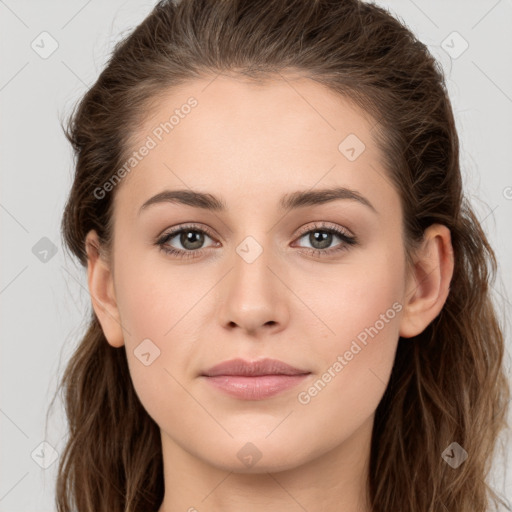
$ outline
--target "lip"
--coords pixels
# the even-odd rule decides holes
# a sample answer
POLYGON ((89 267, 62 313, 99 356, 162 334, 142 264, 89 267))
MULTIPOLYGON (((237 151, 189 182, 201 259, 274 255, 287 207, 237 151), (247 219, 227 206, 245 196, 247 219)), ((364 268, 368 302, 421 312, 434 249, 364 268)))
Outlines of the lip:
POLYGON ((239 376, 252 377, 268 375, 286 375, 290 376, 294 375, 311 373, 307 370, 296 368, 279 360, 266 358, 254 361, 246 361, 240 358, 229 360, 216 365, 205 371, 202 375, 210 377, 223 376, 239 376))
POLYGON ((269 358, 250 362, 239 358, 217 364, 200 375, 211 385, 229 395, 240 399, 251 400, 260 400, 272 397, 301 383, 311 372, 291 366, 281 361, 269 358))

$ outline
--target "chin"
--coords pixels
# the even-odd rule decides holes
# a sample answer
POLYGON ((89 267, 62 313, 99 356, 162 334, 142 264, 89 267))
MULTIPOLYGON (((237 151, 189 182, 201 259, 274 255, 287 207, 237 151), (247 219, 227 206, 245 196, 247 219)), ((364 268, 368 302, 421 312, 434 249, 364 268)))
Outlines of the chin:
POLYGON ((295 468, 306 462, 306 454, 298 447, 283 445, 282 443, 278 446, 263 438, 260 442, 253 437, 253 441, 247 441, 231 440, 229 447, 223 446, 219 446, 220 452, 210 454, 205 458, 203 453, 203 458, 210 464, 222 470, 243 474, 254 474, 283 471, 295 468))

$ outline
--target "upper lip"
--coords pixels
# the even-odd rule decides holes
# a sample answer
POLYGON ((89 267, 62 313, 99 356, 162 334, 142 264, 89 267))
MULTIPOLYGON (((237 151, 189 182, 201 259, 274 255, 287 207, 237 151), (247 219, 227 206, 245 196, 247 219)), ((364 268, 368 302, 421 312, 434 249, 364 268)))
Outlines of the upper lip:
POLYGON ((238 358, 222 362, 205 371, 200 375, 211 377, 224 375, 239 376, 285 375, 290 375, 307 374, 311 372, 296 368, 279 360, 266 358, 254 361, 248 361, 238 358))

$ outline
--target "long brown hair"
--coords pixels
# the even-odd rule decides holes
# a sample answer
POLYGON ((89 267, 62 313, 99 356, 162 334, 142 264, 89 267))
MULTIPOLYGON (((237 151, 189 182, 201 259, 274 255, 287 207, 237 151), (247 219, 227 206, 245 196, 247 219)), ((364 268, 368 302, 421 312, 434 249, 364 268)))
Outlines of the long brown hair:
MULTIPOLYGON (((442 311, 418 337, 400 340, 390 381, 376 412, 371 449, 368 491, 373 512, 482 512, 501 499, 486 482, 501 431, 506 428, 510 388, 503 368, 504 338, 490 290, 497 270, 495 255, 463 191, 459 163, 459 141, 441 67, 425 47, 403 24, 382 8, 356 0, 185 0, 159 2, 146 19, 128 36, 117 44, 105 69, 73 111, 64 130, 75 151, 75 175, 61 224, 65 245, 86 268, 85 236, 95 228, 106 253, 111 248, 113 191, 100 199, 93 193, 114 175, 129 155, 132 132, 163 93, 184 82, 221 73, 232 73, 256 80, 293 70, 351 99, 377 120, 372 130, 384 156, 389 178, 401 195, 405 245, 407 256, 430 224, 441 223, 450 228, 455 260, 450 292, 442 311), (455 470, 440 455, 454 441, 467 451, 468 459, 455 470)), ((60 460, 56 489, 58 511, 156 512, 164 497, 163 466, 159 428, 140 403, 130 379, 125 350, 109 346, 95 314, 91 311, 88 328, 71 358, 57 390, 63 389, 70 434, 60 460)))

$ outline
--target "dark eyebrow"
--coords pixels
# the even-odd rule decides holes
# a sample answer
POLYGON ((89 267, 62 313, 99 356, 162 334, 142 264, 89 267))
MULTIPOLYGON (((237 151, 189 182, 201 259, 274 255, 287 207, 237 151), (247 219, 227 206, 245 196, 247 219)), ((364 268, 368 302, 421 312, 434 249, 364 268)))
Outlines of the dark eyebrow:
POLYGON ((319 205, 342 199, 354 200, 368 207, 376 213, 378 213, 369 200, 356 191, 345 187, 337 187, 333 188, 304 191, 299 191, 287 194, 280 201, 281 208, 286 209, 294 209, 307 206, 319 205))
MULTIPOLYGON (((295 209, 308 206, 319 205, 342 199, 354 200, 368 207, 376 213, 378 213, 370 201, 356 191, 343 187, 303 191, 298 191, 284 195, 280 201, 280 207, 285 210, 290 209, 295 209)), ((146 201, 140 208, 139 215, 144 209, 153 204, 167 202, 182 204, 194 207, 217 212, 223 212, 227 210, 226 203, 220 199, 211 194, 189 190, 164 190, 146 201)))
POLYGON ((164 202, 168 202, 182 204, 202 209, 221 212, 226 210, 226 204, 216 197, 208 193, 204 193, 190 190, 164 190, 147 200, 140 208, 139 215, 142 211, 142 210, 153 204, 164 202))

